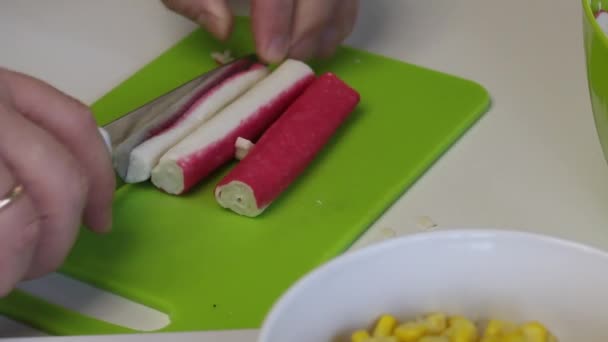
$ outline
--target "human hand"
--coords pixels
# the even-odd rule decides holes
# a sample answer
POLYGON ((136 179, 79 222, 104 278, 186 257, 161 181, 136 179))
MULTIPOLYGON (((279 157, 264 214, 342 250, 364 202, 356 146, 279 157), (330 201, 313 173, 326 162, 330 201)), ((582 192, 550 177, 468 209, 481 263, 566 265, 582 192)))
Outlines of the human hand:
MULTIPOLYGON (((334 54, 336 49, 350 34, 354 27, 358 12, 359 0, 251 0, 251 17, 257 53, 261 59, 273 63, 279 62, 286 58, 293 58, 301 60, 306 60, 317 57, 326 58, 334 54)), ((166 7, 199 23, 221 41, 227 39, 232 32, 233 18, 227 0, 162 0, 166 7)))
POLYGON ((61 265, 77 237, 78 230, 83 222, 91 229, 98 232, 106 232, 111 224, 111 205, 115 182, 110 156, 91 114, 87 107, 43 82, 25 75, 0 68, 0 198, 4 198, 17 185, 23 185, 23 193, 10 204, 0 209, 0 297, 8 294, 19 281, 40 276, 53 271, 61 265))

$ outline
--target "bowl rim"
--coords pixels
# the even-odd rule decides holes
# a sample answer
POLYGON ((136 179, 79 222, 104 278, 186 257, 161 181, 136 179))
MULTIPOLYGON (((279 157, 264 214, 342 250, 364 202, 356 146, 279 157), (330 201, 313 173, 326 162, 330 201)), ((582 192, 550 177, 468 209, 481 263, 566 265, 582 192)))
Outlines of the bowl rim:
POLYGON ((351 252, 347 251, 313 269, 301 277, 294 283, 275 301, 262 323, 257 342, 267 342, 281 313, 308 284, 317 280, 323 276, 347 264, 354 263, 360 260, 375 256, 389 250, 425 240, 434 239, 474 238, 489 237, 495 239, 524 239, 568 249, 577 250, 585 254, 608 260, 608 251, 583 243, 551 235, 536 233, 514 229, 482 228, 457 228, 444 227, 439 230, 414 233, 397 237, 376 243, 351 252))
MULTIPOLYGON (((602 37, 598 38, 603 42, 604 46, 608 47, 608 34, 605 33, 598 23, 591 7, 591 0, 582 0, 583 5, 583 9, 585 16, 590 23, 594 30, 595 34, 598 34, 602 37)), ((605 10, 608 11, 608 8, 605 10)))

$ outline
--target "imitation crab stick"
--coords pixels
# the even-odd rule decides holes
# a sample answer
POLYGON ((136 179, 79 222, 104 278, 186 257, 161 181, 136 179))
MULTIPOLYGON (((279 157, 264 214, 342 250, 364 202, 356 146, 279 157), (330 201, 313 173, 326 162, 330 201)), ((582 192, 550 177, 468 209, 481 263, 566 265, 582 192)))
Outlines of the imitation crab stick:
POLYGON ((156 166, 152 171, 151 179, 153 184, 167 193, 178 195, 184 193, 213 172, 219 167, 233 159, 235 155, 235 143, 238 137, 252 141, 258 138, 313 81, 315 76, 311 68, 303 62, 289 59, 285 61, 271 73, 201 126, 187 136, 163 155, 156 166))
POLYGON ((220 205, 241 215, 253 217, 262 213, 296 178, 314 158, 359 103, 360 95, 334 74, 326 73, 315 80, 306 90, 263 135, 242 161, 240 161, 216 187, 215 196, 220 205))
POLYGON ((250 68, 252 63, 251 59, 239 59, 202 78, 196 78, 163 96, 139 108, 130 115, 126 116, 120 127, 122 136, 112 135, 112 143, 116 145, 112 154, 114 168, 122 180, 126 180, 132 150, 143 142, 170 127, 195 103, 197 99, 203 96, 221 82, 235 74, 250 68))
POLYGON ((193 131, 212 117, 219 111, 246 91, 259 81, 268 75, 269 71, 267 67, 258 63, 253 65, 247 70, 242 71, 224 80, 202 96, 175 122, 171 125, 134 148, 130 154, 128 170, 125 181, 129 183, 143 182, 149 179, 152 170, 164 153, 193 131))

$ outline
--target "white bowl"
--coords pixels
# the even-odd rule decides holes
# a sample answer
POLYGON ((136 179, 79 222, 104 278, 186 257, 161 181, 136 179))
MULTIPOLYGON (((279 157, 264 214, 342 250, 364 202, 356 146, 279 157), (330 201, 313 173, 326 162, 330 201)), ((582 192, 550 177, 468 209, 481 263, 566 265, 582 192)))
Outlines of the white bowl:
POLYGON ((324 342, 347 341, 351 332, 362 327, 367 328, 381 313, 391 313, 402 319, 433 311, 465 315, 473 319, 496 318, 514 321, 538 320, 547 325, 561 342, 608 342, 608 254, 586 246, 545 236, 509 231, 479 230, 447 230, 412 235, 388 241, 351 253, 344 254, 306 275, 287 291, 273 307, 263 324, 258 342, 324 342))

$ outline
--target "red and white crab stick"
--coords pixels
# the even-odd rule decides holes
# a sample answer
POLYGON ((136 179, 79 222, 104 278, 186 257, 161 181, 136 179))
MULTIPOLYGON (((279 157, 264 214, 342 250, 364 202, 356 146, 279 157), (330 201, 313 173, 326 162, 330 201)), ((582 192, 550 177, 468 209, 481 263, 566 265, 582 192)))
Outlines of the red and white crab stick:
POLYGON ((306 90, 262 136, 246 155, 216 187, 215 192, 216 199, 222 207, 230 209, 238 214, 251 217, 258 216, 300 175, 359 103, 360 95, 335 75, 327 72, 315 80, 306 90))
POLYGON ((135 147, 130 153, 128 170, 125 181, 129 183, 143 182, 149 179, 153 168, 158 162, 161 156, 181 140, 211 118, 227 105, 245 92, 269 74, 269 69, 264 64, 256 63, 246 70, 239 72, 223 81, 201 97, 173 124, 135 147))
POLYGON ((309 66, 302 62, 294 60, 286 60, 271 73, 205 123, 187 136, 163 155, 156 166, 152 171, 151 180, 154 185, 168 193, 178 195, 186 192, 221 166, 234 159, 235 151, 235 142, 239 137, 252 141, 258 138, 313 81, 315 76, 313 71, 309 66))

